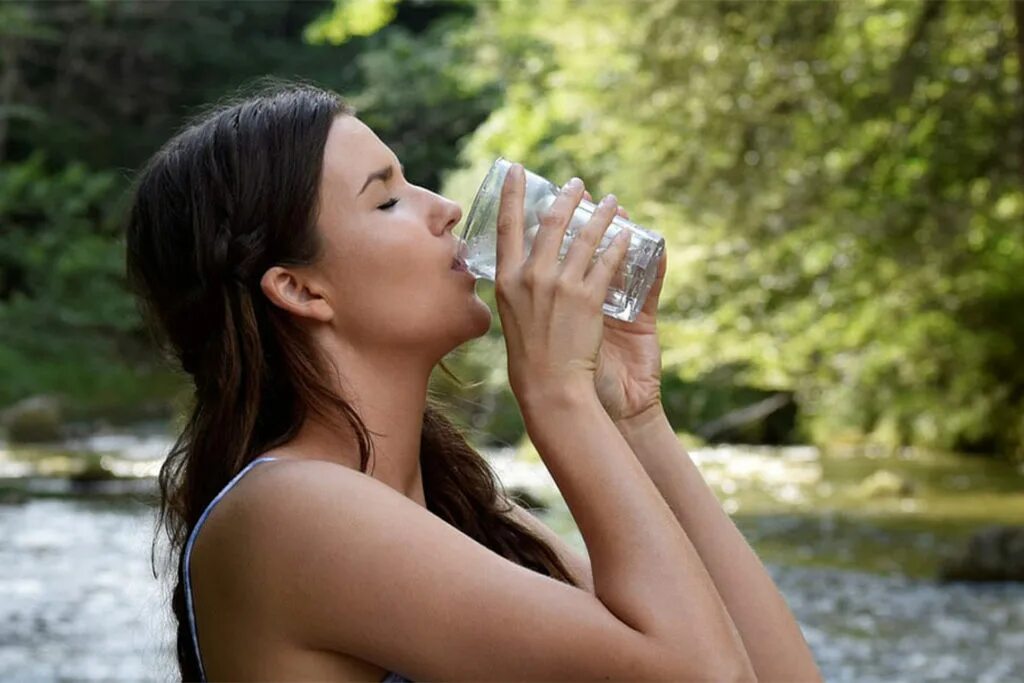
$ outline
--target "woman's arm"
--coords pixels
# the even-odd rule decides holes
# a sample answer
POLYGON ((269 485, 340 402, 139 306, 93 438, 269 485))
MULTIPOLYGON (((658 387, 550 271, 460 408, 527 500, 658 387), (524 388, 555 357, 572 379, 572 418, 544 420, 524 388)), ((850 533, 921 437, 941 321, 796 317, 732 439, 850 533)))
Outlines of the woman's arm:
POLYGON ((510 500, 508 504, 512 505, 511 517, 543 539, 550 546, 579 585, 583 589, 592 594, 595 593, 591 566, 588 558, 574 549, 560 536, 532 513, 510 500))
MULTIPOLYGON (((223 551, 246 564, 245 576, 275 589, 260 595, 275 624, 300 647, 349 653, 416 680, 614 681, 719 681, 754 680, 754 673, 740 636, 691 542, 594 395, 572 390, 562 401, 523 408, 528 429, 580 528, 593 558, 594 594, 575 588, 508 561, 383 483, 350 468, 314 461, 278 464, 248 484, 258 505, 244 508, 235 524, 254 533, 236 534, 240 546, 223 551)), ((211 674, 230 666, 223 662, 209 667, 211 674)))
POLYGON ((617 427, 670 507, 700 556, 739 631, 759 681, 820 681, 821 677, 808 646, 792 613, 760 561, 730 518, 725 512, 676 436, 663 411, 657 410, 635 418, 616 422, 617 427))
POLYGON ((751 680, 756 676, 740 635, 695 548, 682 527, 676 524, 671 510, 592 391, 573 387, 557 388, 558 400, 523 401, 523 417, 529 434, 570 509, 584 539, 592 563, 594 594, 627 623, 652 636, 659 637, 692 669, 683 679, 707 677, 718 680, 751 680))

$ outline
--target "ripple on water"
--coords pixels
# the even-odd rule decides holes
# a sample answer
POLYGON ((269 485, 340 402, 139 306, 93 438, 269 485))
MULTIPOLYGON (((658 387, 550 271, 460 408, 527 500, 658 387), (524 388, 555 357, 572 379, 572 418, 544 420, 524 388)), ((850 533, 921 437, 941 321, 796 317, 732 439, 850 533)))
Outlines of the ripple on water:
POLYGON ((1024 680, 1024 662, 1021 635, 1024 631, 1024 585, 998 585, 947 584, 849 571, 773 566, 771 572, 800 622, 828 681, 1024 680))
POLYGON ((162 605, 161 590, 149 571, 149 544, 152 538, 153 512, 142 505, 114 506, 77 501, 35 500, 19 506, 0 506, 0 596, 0 678, 13 681, 104 680, 166 680, 173 671, 170 632, 162 605))

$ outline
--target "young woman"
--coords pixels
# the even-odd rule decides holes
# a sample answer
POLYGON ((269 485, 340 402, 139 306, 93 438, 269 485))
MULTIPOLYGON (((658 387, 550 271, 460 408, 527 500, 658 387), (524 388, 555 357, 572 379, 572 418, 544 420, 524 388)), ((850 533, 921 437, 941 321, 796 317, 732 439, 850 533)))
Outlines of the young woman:
POLYGON ((510 382, 532 439, 560 488, 585 539, 590 560, 576 553, 538 520, 505 498, 484 461, 428 399, 428 376, 448 352, 488 331, 492 313, 474 293, 474 279, 456 266, 458 205, 405 179, 400 161, 338 95, 305 85, 287 85, 221 107, 189 125, 163 147, 139 174, 127 230, 127 266, 140 301, 195 388, 191 414, 160 473, 161 517, 178 571, 173 593, 179 667, 184 680, 495 680, 506 681, 816 679, 818 673, 792 616, 771 581, 671 435, 658 395, 660 363, 654 321, 660 278, 638 323, 626 327, 602 316, 601 301, 624 249, 620 243, 592 263, 596 242, 618 209, 613 199, 604 203, 562 264, 555 257, 571 211, 585 193, 581 183, 569 184, 551 209, 529 259, 522 254, 522 168, 516 165, 502 189, 496 293, 507 346, 510 382))

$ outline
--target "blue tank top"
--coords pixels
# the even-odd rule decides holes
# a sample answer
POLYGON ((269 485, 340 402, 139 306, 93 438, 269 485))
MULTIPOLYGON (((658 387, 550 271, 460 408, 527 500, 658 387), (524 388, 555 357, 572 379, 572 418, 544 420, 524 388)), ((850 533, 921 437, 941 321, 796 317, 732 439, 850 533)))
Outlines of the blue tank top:
MULTIPOLYGON (((189 537, 185 548, 184 561, 185 595, 191 635, 200 671, 200 681, 206 683, 206 677, 199 646, 196 623, 194 613, 190 577, 190 560, 191 552, 199 530, 214 507, 229 490, 251 469, 260 462, 276 460, 279 458, 272 456, 264 456, 255 459, 243 468, 218 494, 205 509, 189 537)), ((413 683, 410 680, 394 672, 390 672, 382 679, 381 683, 413 683)))

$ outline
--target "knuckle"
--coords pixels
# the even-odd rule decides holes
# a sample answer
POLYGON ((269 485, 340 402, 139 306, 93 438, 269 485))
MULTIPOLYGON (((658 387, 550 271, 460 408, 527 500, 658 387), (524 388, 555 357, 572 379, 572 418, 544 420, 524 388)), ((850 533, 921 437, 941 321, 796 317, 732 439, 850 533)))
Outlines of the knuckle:
POLYGON ((614 265, 624 254, 624 250, 621 243, 611 243, 601 254, 601 260, 610 267, 614 265))
POLYGON ((557 289, 560 295, 575 299, 585 300, 588 296, 588 288, 583 281, 578 278, 563 272, 557 279, 557 289))
POLYGON ((499 211, 496 223, 496 228, 499 233, 505 233, 510 231, 511 229, 513 219, 509 211, 504 209, 499 211))
POLYGON ((566 223, 569 217, 568 211, 560 207, 554 206, 541 215, 541 223, 550 226, 560 226, 566 223))
POLYGON ((588 275, 588 278, 591 284, 591 289, 602 294, 603 296, 603 283, 607 281, 607 266, 599 259, 591 269, 588 275))
POLYGON ((591 248, 597 245, 604 231, 599 231, 595 229, 584 229, 577 235, 576 240, 585 246, 591 248))
POLYGON ((543 287, 544 283, 542 274, 540 274, 534 266, 528 266, 523 269, 521 276, 522 285, 527 289, 531 290, 535 290, 543 287))
POLYGON ((498 301, 507 302, 511 300, 513 291, 507 277, 498 277, 495 282, 495 296, 498 301))
POLYGON ((566 278, 558 278, 555 288, 558 297, 564 299, 576 300, 580 299, 581 292, 581 288, 579 284, 566 278))

